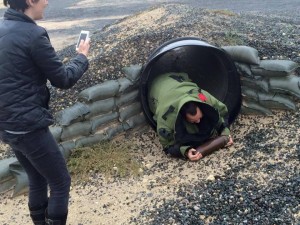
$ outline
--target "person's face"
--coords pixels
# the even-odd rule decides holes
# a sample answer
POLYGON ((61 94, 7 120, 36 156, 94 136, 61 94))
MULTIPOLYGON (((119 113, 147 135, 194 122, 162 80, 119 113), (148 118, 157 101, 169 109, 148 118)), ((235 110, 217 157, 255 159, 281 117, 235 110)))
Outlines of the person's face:
POLYGON ((200 123, 201 120, 203 116, 203 114, 199 107, 196 108, 196 114, 194 114, 196 115, 186 114, 186 120, 191 123, 200 123))
POLYGON ((30 2, 30 6, 28 10, 30 10, 30 17, 34 20, 38 20, 43 19, 44 15, 44 11, 48 4, 48 0, 27 0, 30 2))

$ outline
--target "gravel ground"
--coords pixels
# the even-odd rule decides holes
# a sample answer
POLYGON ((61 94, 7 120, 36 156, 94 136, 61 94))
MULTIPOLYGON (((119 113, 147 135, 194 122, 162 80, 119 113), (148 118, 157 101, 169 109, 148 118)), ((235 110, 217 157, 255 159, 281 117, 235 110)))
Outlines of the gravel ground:
MULTIPOLYGON (((235 145, 227 149, 221 150, 195 163, 167 157, 162 152, 154 132, 150 130, 144 133, 140 132, 131 138, 137 145, 136 156, 144 166, 143 173, 140 177, 127 180, 106 181, 96 175, 92 176, 86 185, 74 185, 71 192, 69 224, 168 224, 176 225, 219 224, 235 224, 280 225, 285 224, 296 225, 300 224, 300 178, 299 174, 300 148, 299 142, 300 112, 276 111, 271 117, 240 115, 232 127, 235 145)), ((227 11, 211 11, 193 8, 181 5, 169 5, 151 9, 121 20, 92 34, 92 44, 90 58, 91 65, 86 75, 70 91, 51 89, 52 97, 52 109, 54 113, 74 103, 77 99, 77 94, 85 88, 106 80, 115 79, 123 76, 122 68, 130 64, 144 64, 149 54, 157 47, 171 38, 186 36, 197 36, 215 46, 243 44, 257 48, 261 57, 267 59, 290 59, 300 64, 299 18, 292 18, 288 15, 276 16, 252 14, 234 14, 227 11)), ((2 195, 0 203, 1 212, 0 224, 19 224, 20 220, 25 223, 29 221, 26 209, 26 197, 20 197, 12 200, 6 195, 2 195)), ((66 63, 75 53, 73 44, 58 53, 66 63)))

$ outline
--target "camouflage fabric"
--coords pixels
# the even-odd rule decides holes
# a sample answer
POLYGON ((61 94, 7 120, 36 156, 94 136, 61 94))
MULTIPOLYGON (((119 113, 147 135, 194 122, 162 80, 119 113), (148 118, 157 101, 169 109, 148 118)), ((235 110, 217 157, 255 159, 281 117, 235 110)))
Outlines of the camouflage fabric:
MULTIPOLYGON (((167 73, 161 75, 154 79, 150 85, 150 89, 148 97, 150 109, 154 115, 153 118, 157 124, 157 133, 159 136, 159 140, 162 145, 164 150, 168 153, 168 149, 177 145, 180 150, 181 155, 184 156, 186 150, 192 146, 187 145, 183 146, 179 144, 181 140, 176 140, 175 133, 175 128, 176 120, 180 118, 178 115, 181 108, 186 102, 192 101, 207 106, 217 112, 218 118, 218 123, 215 129, 211 129, 211 136, 216 135, 216 129, 222 125, 225 125, 221 135, 229 135, 231 131, 227 128, 226 121, 224 124, 224 119, 227 115, 227 106, 218 100, 206 91, 199 88, 196 84, 191 81, 186 73, 167 73)), ((197 134, 197 125, 185 122, 186 130, 191 134, 197 134)))

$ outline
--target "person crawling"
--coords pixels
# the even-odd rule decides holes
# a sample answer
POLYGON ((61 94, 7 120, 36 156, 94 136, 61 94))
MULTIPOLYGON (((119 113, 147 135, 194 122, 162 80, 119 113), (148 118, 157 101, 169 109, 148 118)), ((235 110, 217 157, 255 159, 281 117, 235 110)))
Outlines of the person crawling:
POLYGON ((224 145, 229 146, 233 144, 233 140, 231 136, 227 121, 228 113, 226 105, 204 90, 199 88, 197 84, 191 81, 186 73, 172 73, 161 74, 151 82, 148 95, 150 109, 154 115, 153 118, 157 124, 157 133, 161 144, 165 153, 175 157, 183 157, 192 161, 197 161, 205 155, 196 148, 218 137, 225 137, 226 142, 224 145))

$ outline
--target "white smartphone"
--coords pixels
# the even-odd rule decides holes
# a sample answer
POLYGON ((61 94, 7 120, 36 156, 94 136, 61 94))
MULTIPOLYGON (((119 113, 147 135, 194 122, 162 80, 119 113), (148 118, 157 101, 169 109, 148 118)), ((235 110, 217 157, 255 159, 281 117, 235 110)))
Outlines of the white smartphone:
POLYGON ((76 46, 76 50, 78 50, 80 42, 82 41, 80 40, 87 40, 85 39, 89 38, 89 31, 82 30, 79 36, 76 46))

